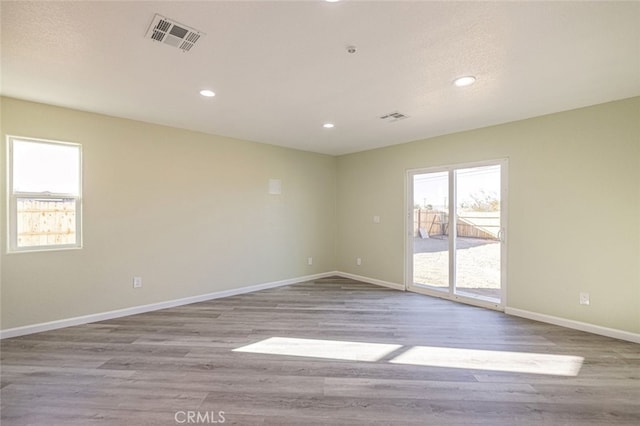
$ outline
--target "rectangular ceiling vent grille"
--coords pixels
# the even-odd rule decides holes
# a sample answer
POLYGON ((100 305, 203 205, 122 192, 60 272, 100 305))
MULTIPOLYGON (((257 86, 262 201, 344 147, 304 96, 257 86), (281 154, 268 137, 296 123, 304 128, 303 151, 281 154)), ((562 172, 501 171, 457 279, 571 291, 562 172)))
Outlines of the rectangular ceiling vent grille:
POLYGON ((178 48, 184 52, 188 52, 196 43, 205 34, 201 32, 160 15, 156 14, 147 32, 146 37, 158 42, 161 42, 170 46, 178 48))
POLYGON ((383 115, 379 118, 388 122, 394 122, 408 118, 408 116, 398 112, 394 112, 383 115))

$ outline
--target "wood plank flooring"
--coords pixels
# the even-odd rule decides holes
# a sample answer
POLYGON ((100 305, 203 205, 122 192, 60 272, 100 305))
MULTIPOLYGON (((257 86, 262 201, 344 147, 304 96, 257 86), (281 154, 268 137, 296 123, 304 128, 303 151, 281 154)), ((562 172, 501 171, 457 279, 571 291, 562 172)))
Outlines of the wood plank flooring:
POLYGON ((1 425, 166 425, 189 424, 300 425, 640 425, 640 345, 536 322, 418 294, 401 292, 340 278, 325 279, 80 326, 3 340, 1 344, 1 425), (584 358, 577 375, 548 374, 538 358, 514 364, 516 371, 502 371, 506 361, 491 363, 484 356, 504 357, 508 353, 556 355, 559 360, 584 358), (315 341, 325 358, 290 355, 289 341, 299 350, 305 350, 304 341, 315 341), (233 351, 254 344, 269 349, 268 342, 278 342, 279 354, 233 351), (378 350, 382 344, 395 346, 378 358, 361 360, 360 356, 370 356, 369 346, 378 350), (452 350, 452 356, 437 360, 430 358, 429 348, 452 350), (343 352, 325 353, 343 342, 353 342, 343 352), (427 352, 408 363, 398 363, 420 350, 427 352), (455 362, 476 362, 474 369, 455 362))

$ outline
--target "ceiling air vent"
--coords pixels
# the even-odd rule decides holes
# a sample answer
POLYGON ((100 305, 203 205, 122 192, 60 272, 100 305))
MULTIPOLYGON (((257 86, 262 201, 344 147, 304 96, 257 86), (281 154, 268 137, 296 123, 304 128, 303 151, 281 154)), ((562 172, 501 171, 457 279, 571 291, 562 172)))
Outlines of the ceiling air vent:
POLYGON ((408 118, 408 116, 398 112, 391 112, 393 113, 386 114, 380 117, 379 118, 388 122, 393 122, 408 118))
POLYGON ((206 34, 160 15, 156 14, 147 32, 146 37, 158 42, 161 42, 170 46, 180 49, 184 52, 190 51, 197 41, 206 34))

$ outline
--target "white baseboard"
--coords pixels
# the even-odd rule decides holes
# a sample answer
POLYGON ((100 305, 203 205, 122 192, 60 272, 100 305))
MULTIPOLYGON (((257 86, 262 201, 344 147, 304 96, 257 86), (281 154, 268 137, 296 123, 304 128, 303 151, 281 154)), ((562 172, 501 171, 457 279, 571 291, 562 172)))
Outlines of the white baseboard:
MULTIPOLYGON (((0 331, 0 339, 15 337, 57 329, 127 316, 194 303, 284 286, 334 276, 338 276, 402 291, 406 290, 403 285, 340 271, 332 271, 323 273, 232 289, 195 296, 110 311, 48 322, 7 329, 0 331)), ((511 315, 605 336, 628 341, 640 343, 640 334, 595 325, 519 309, 506 307, 505 313, 511 315)))
POLYGON ((0 339, 15 337, 57 329, 127 316, 179 306, 210 300, 263 290, 338 275, 334 272, 323 273, 305 276, 285 280, 265 283, 233 289, 161 302, 88 315, 24 326, 2 330, 0 330, 0 339))
POLYGON ((640 334, 609 328, 587 323, 538 313, 510 307, 505 308, 505 313, 511 315, 547 323, 600 335, 636 343, 640 343, 640 334))
MULTIPOLYGON (((504 312, 507 314, 547 323, 609 337, 636 343, 640 343, 640 334, 625 331, 567 319, 514 308, 505 307, 504 312)), ((382 286, 402 291, 406 291, 403 285, 358 275, 338 271, 334 271, 333 275, 382 286)))
POLYGON ((334 271, 334 275, 355 280, 372 284, 386 287, 391 288, 396 290, 405 291, 404 285, 396 283, 380 280, 363 276, 338 271, 334 271))
MULTIPOLYGON (((636 343, 640 343, 640 334, 625 331, 567 319, 514 308, 505 307, 504 312, 510 315, 517 316, 529 319, 587 332, 594 334, 605 336, 636 343)), ((405 289, 403 285, 348 273, 335 271, 335 275, 377 285, 383 286, 398 290, 404 291, 405 289)))

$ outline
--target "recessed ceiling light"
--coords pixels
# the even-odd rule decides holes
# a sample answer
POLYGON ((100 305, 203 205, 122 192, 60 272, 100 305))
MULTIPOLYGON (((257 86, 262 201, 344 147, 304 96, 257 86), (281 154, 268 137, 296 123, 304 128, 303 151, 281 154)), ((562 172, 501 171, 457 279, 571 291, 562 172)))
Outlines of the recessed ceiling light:
POLYGON ((331 3, 341 1, 339 0, 325 0, 326 2, 330 2, 331 3))
POLYGON ((473 76, 464 76, 462 77, 456 78, 453 82, 455 86, 460 87, 468 86, 473 84, 474 82, 475 84, 476 78, 473 76))
POLYGON ((334 124, 332 123, 326 123, 322 125, 324 126, 322 127, 327 128, 334 128, 334 124))
POLYGON ((204 89, 199 92, 202 96, 207 97, 214 97, 215 95, 216 94, 212 91, 208 89, 204 89))

